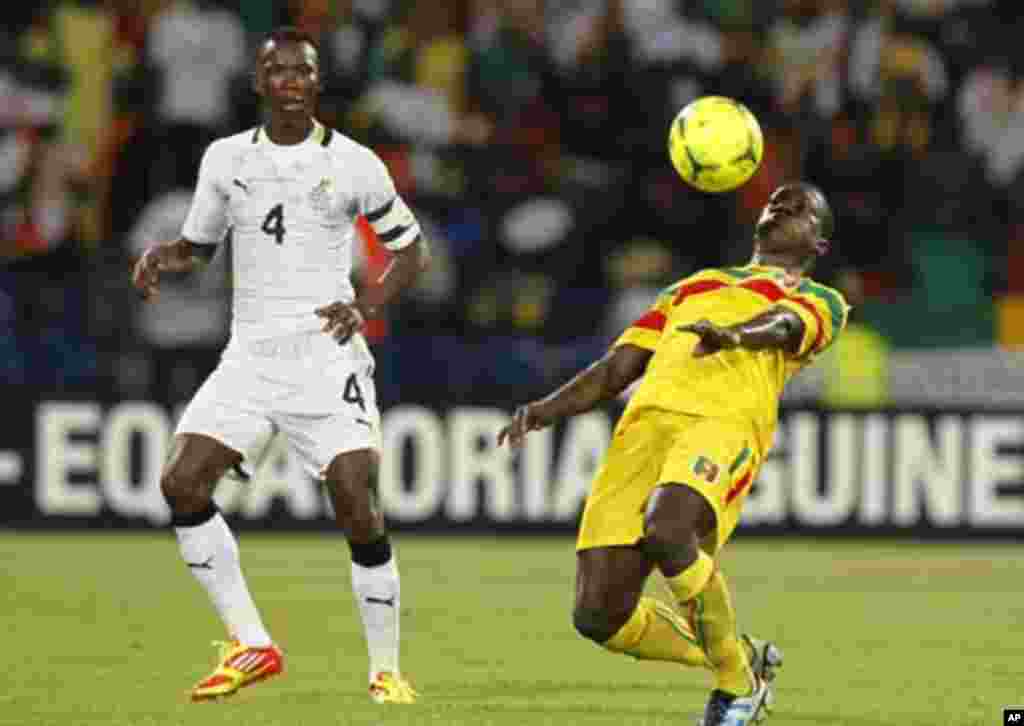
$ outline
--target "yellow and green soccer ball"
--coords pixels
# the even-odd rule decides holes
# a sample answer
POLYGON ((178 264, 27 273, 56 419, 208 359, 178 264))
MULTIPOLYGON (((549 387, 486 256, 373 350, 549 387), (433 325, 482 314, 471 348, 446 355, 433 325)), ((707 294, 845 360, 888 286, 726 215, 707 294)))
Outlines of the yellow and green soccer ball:
POLYGON ((705 192, 724 192, 736 189, 750 179, 759 167, 763 156, 763 135, 756 117, 741 103, 730 98, 719 96, 705 96, 691 102, 678 113, 671 125, 668 140, 670 158, 679 175, 689 184, 705 192))

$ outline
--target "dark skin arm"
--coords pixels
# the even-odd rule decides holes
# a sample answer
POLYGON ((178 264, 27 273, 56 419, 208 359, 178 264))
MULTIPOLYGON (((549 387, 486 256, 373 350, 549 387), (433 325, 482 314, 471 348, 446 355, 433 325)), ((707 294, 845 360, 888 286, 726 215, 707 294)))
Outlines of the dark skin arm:
POLYGON ((615 397, 643 375, 652 352, 637 346, 626 344, 612 349, 602 358, 578 374, 574 378, 546 397, 517 408, 510 423, 499 432, 497 441, 499 446, 507 440, 512 447, 520 447, 527 432, 543 428, 561 419, 591 410, 601 403, 615 397))
POLYGON ((728 326, 719 326, 705 319, 688 325, 679 326, 677 330, 693 333, 700 338, 694 350, 694 357, 705 357, 721 351, 742 347, 751 350, 780 349, 790 354, 796 354, 804 335, 804 322, 795 312, 782 307, 774 307, 746 321, 728 326))
MULTIPOLYGON (((615 348, 549 396, 516 409, 512 422, 498 433, 499 446, 507 439, 512 447, 519 447, 528 431, 541 429, 561 419, 591 410, 597 405, 614 397, 643 375, 652 352, 633 345, 624 345, 615 348)), ((718 326, 705 319, 678 329, 698 335, 701 339, 694 351, 694 356, 701 357, 742 346, 750 350, 781 349, 791 353, 797 352, 804 334, 804 325, 799 316, 786 308, 776 307, 744 322, 729 326, 718 326)))
POLYGON ((430 258, 429 248, 423 237, 418 237, 415 241, 394 253, 389 265, 379 279, 368 285, 359 298, 352 303, 335 302, 316 309, 315 314, 324 319, 323 331, 331 334, 342 343, 364 327, 367 319, 376 317, 384 306, 396 298, 413 283, 418 275, 429 266, 430 258))
POLYGON ((159 293, 159 280, 161 272, 182 273, 190 272, 211 259, 216 249, 215 245, 200 245, 183 238, 173 242, 161 243, 147 249, 133 267, 132 282, 144 300, 155 300, 159 293))

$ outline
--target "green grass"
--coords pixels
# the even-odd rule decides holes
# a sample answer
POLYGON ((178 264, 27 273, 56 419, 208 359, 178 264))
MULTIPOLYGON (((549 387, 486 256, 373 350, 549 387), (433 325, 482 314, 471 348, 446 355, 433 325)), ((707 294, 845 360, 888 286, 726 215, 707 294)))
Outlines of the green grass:
MULTIPOLYGON (((375 707, 365 695, 366 659, 350 589, 346 547, 339 537, 247 535, 242 538, 243 563, 272 633, 287 650, 287 675, 253 688, 222 704, 190 705, 183 696, 187 687, 211 668, 215 652, 207 642, 222 636, 218 621, 180 559, 171 535, 97 534, 38 535, 0 532, 0 635, 6 662, 0 675, 0 725, 99 724, 119 726, 309 724, 626 725, 690 725, 704 704, 710 674, 608 654, 574 635, 570 623, 574 558, 572 539, 401 537, 398 541, 403 582, 403 666, 423 695, 414 707, 375 707)), ((1002 723, 1002 706, 1024 701, 1024 565, 1015 546, 740 539, 724 557, 744 629, 778 640, 788 659, 778 682, 778 709, 769 724, 868 726, 989 726, 1002 723)))

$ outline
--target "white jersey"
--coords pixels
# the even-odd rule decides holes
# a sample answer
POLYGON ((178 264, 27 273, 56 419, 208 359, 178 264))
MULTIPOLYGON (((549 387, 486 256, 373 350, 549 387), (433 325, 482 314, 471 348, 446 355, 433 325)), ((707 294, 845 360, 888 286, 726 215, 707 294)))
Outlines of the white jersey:
POLYGON ((351 278, 357 217, 365 216, 385 246, 393 252, 414 242, 421 230, 412 213, 400 197, 384 164, 371 150, 342 135, 317 123, 308 139, 300 144, 284 146, 272 143, 261 127, 215 141, 207 148, 201 163, 196 191, 181 235, 192 243, 216 245, 232 230, 233 239, 233 301, 232 342, 251 342, 317 330, 323 325, 313 310, 334 301, 350 302, 355 298, 351 278))

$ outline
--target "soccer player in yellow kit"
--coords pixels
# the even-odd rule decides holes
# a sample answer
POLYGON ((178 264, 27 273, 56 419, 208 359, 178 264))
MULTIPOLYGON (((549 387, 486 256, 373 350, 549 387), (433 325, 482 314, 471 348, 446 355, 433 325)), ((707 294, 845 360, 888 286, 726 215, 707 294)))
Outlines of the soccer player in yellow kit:
POLYGON ((527 433, 611 400, 639 378, 640 382, 616 427, 612 441, 587 500, 578 536, 574 625, 581 634, 608 649, 643 659, 669 661, 713 670, 716 683, 705 708, 703 726, 747 726, 763 719, 774 697, 769 686, 782 656, 774 644, 738 635, 729 589, 715 558, 736 528, 747 492, 771 446, 777 422, 778 402, 787 381, 833 341, 846 324, 848 306, 840 293, 804 277, 817 257, 828 252, 833 225, 832 213, 823 194, 810 184, 783 185, 772 194, 755 227, 753 261, 744 267, 703 270, 662 291, 652 307, 622 334, 606 355, 549 396, 520 407, 497 438, 517 447, 527 433), (645 581, 656 566, 660 570, 687 618, 643 593, 645 581))

